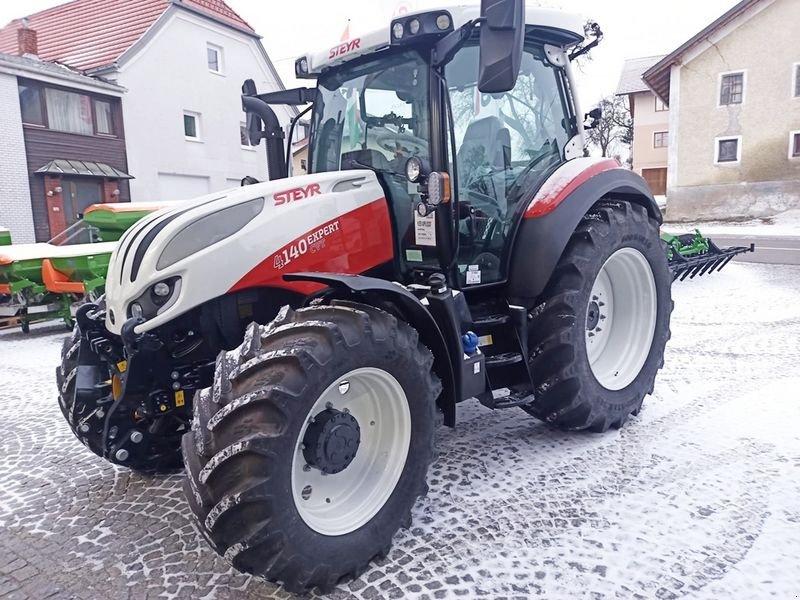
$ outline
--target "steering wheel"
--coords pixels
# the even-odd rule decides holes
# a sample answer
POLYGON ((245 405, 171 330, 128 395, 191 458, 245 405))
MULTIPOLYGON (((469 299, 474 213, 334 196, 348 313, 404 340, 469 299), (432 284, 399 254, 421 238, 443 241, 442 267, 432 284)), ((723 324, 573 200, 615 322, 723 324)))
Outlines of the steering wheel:
POLYGON ((377 136, 376 143, 384 150, 390 153, 395 154, 402 152, 407 157, 418 155, 424 155, 427 149, 428 143, 423 139, 413 135, 404 133, 396 133, 388 132, 377 136))

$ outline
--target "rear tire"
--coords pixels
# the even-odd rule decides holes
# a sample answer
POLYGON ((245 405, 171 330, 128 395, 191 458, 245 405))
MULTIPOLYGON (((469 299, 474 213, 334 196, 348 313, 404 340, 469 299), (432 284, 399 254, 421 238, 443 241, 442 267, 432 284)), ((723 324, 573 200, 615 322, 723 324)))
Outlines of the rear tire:
POLYGON ((611 427, 620 428, 632 414, 638 414, 646 395, 652 393, 657 372, 663 365, 664 348, 670 336, 669 323, 673 304, 671 298, 671 277, 656 221, 641 206, 625 202, 604 201, 597 204, 580 223, 561 258, 534 314, 531 338, 531 367, 536 386, 536 401, 522 408, 530 414, 563 429, 602 432, 611 427))
POLYGON ((387 555, 396 530, 411 525, 410 512, 417 498, 427 493, 426 472, 432 458, 436 400, 442 388, 432 370, 433 358, 429 350, 419 343, 417 332, 384 311, 358 304, 342 303, 293 311, 285 307, 270 325, 250 325, 241 348, 218 356, 214 387, 195 394, 193 428, 182 440, 188 477, 184 489, 202 535, 236 568, 283 584, 288 591, 300 593, 316 588, 329 592, 339 581, 358 577, 374 559, 387 555), (332 439, 310 433, 333 414, 347 435, 361 435, 356 450, 347 450, 351 462, 323 476, 324 460, 305 454, 315 448, 331 448, 332 439))

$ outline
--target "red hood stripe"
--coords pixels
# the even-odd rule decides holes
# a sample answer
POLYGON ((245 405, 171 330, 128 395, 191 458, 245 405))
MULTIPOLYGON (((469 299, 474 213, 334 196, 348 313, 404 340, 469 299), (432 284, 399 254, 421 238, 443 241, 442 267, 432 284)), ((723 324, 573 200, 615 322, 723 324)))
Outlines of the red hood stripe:
POLYGON ((381 198, 366 205, 323 223, 306 232, 267 257, 237 282, 228 292, 234 292, 255 287, 275 287, 307 294, 324 287, 320 284, 305 282, 285 282, 282 275, 300 272, 359 274, 393 259, 393 238, 387 202, 385 198, 381 198))

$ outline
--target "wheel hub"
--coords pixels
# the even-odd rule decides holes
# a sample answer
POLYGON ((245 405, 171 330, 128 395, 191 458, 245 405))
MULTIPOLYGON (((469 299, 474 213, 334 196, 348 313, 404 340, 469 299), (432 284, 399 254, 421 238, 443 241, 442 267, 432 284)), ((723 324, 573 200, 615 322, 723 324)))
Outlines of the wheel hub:
POLYGON ((361 431, 358 421, 350 414, 329 407, 315 416, 313 422, 308 426, 303 441, 303 454, 309 466, 317 468, 325 474, 334 474, 339 473, 348 467, 356 456, 361 440, 361 431))

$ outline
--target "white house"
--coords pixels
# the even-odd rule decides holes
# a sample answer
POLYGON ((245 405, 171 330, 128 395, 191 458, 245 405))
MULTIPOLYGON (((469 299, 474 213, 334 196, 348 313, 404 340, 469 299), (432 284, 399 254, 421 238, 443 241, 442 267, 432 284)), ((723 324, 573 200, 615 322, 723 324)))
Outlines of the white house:
MULTIPOLYGON (((262 180, 268 178, 264 146, 250 148, 241 130, 244 120, 240 99, 242 82, 249 78, 255 80, 260 92, 273 91, 283 86, 255 31, 221 0, 116 0, 112 4, 102 0, 77 0, 27 17, 24 25, 38 34, 38 51, 40 59, 59 62, 91 76, 115 82, 127 90, 122 99, 128 167, 131 201, 179 200, 237 185, 246 174, 262 180)), ((16 53, 18 29, 24 24, 15 20, 0 31, 0 52, 16 53)), ((278 107, 276 111, 285 128, 298 112, 291 107, 278 107)))

